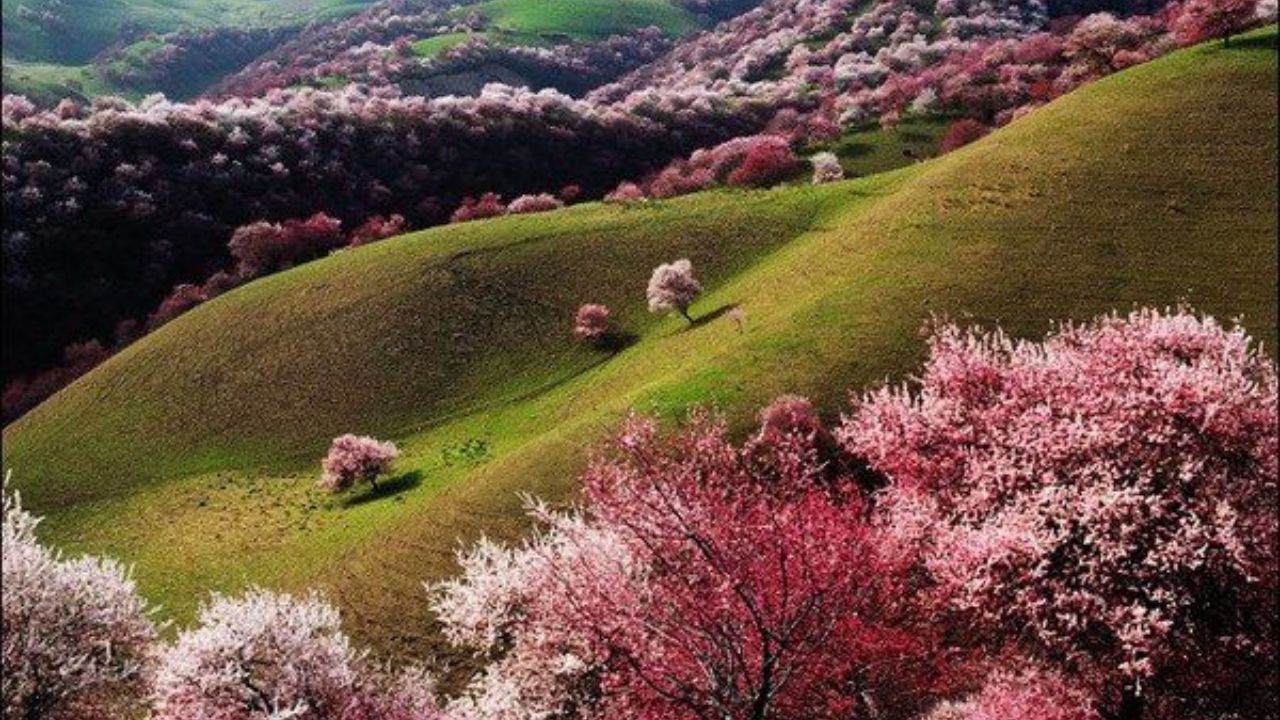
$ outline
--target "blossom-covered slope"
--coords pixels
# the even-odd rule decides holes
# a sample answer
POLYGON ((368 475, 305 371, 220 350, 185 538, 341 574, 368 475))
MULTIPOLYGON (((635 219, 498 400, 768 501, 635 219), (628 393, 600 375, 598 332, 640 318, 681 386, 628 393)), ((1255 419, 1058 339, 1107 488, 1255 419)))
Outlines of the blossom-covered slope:
POLYGON ((911 370, 925 349, 916 329, 935 312, 1001 325, 1016 335, 1041 335, 1050 320, 1185 300, 1218 317, 1242 316, 1268 348, 1275 344, 1276 35, 1269 30, 1232 41, 1183 51, 1081 89, 957 152, 894 173, 842 183, 759 192, 723 191, 631 205, 586 205, 541 215, 474 222, 385 241, 247 284, 184 315, 127 349, 5 430, 5 463, 33 509, 48 516, 45 536, 65 547, 103 552, 136 564, 140 587, 175 617, 188 618, 204 591, 260 583, 288 589, 319 585, 343 608, 347 628, 384 650, 419 656, 442 650, 419 583, 453 573, 457 538, 514 537, 525 528, 518 492, 564 498, 589 446, 632 407, 672 417, 693 403, 717 402, 736 421, 783 391, 828 398, 911 370), (400 446, 397 476, 347 500, 327 499, 315 487, 327 443, 342 432, 375 434, 400 446), (643 290, 652 267, 689 256, 707 292, 691 309, 695 324, 647 315, 643 290), (632 338, 613 354, 590 349, 573 336, 574 309, 603 301, 632 338))

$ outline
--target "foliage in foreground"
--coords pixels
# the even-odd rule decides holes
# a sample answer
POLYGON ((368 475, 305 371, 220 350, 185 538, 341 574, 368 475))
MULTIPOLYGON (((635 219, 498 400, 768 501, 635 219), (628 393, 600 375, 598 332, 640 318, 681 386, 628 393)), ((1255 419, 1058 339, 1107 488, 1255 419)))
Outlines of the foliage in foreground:
POLYGON ((461 553, 462 575, 432 589, 433 604, 451 641, 475 650, 487 664, 461 695, 439 709, 428 675, 418 668, 388 674, 351 646, 333 609, 319 599, 252 591, 238 599, 215 597, 173 644, 159 646, 128 576, 109 560, 65 561, 35 543, 34 521, 7 497, 4 520, 4 717, 93 717, 101 708, 148 702, 160 718, 399 720, 635 717, 656 720, 910 719, 1183 720, 1266 717, 1277 701, 1277 526, 1280 486, 1276 368, 1243 332, 1186 311, 1142 311, 1062 327, 1038 344, 948 325, 935 328, 925 369, 912 385, 859 395, 837 425, 829 428, 803 397, 781 397, 761 413, 759 431, 737 444, 713 415, 697 412, 679 432, 663 433, 651 419, 633 417, 583 474, 583 504, 566 512, 531 504, 542 530, 517 548, 483 541, 461 553))
POLYGON ((1276 701, 1276 638, 1277 385, 1275 368, 1242 333, 1188 313, 1140 312, 1062 328, 1042 343, 1016 342, 1001 334, 940 328, 918 387, 881 390, 860 398, 832 434, 795 398, 769 408, 760 434, 735 447, 717 423, 697 416, 685 431, 663 438, 648 420, 632 420, 583 478, 584 506, 564 515, 534 507, 546 530, 519 548, 501 548, 485 541, 461 556, 464 575, 442 586, 436 605, 452 639, 497 658, 452 709, 463 718, 602 717, 693 718, 903 718, 917 716, 930 699, 949 702, 933 711, 936 718, 1034 717, 1177 718, 1258 717, 1276 701))

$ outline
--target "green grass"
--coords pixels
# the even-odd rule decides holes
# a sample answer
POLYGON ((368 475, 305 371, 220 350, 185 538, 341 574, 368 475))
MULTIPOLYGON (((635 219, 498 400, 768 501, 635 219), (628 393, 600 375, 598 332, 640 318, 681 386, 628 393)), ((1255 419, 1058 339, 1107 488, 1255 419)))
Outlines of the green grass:
POLYGON ((565 38, 577 40, 597 40, 643 27, 657 26, 670 36, 678 36, 696 28, 697 22, 693 15, 669 0, 490 0, 458 9, 461 14, 476 12, 488 19, 491 25, 490 36, 505 42, 534 43, 565 38))
POLYGON ((948 119, 932 116, 918 116, 908 115, 889 129, 881 129, 877 124, 848 131, 836 141, 822 148, 833 152, 840 158, 848 177, 862 177, 899 168, 936 155, 938 146, 948 124, 948 119))
POLYGON ((50 104, 68 96, 83 99, 102 94, 114 94, 119 90, 104 81, 92 65, 64 65, 45 63, 33 63, 10 60, 6 58, 3 65, 3 83, 6 93, 25 95, 33 100, 50 104))
POLYGON ((430 37, 414 42, 411 46, 415 55, 423 57, 433 57, 449 50, 464 42, 471 37, 471 33, 461 32, 457 33, 449 33, 430 37))
POLYGON ((969 147, 893 172, 833 185, 746 193, 722 191, 632 207, 597 205, 436 229, 368 246, 252 283, 193 311, 121 353, 4 431, 6 465, 33 510, 47 515, 44 537, 73 551, 106 552, 134 563, 143 591, 181 622, 206 591, 258 583, 284 588, 320 587, 342 606, 348 630, 385 652, 444 657, 420 584, 451 573, 458 539, 517 537, 525 529, 518 492, 568 499, 588 449, 632 407, 677 419, 689 405, 713 401, 742 429, 760 404, 782 392, 810 393, 829 414, 839 410, 845 391, 910 374, 923 355, 919 326, 934 312, 983 323, 999 322, 1016 335, 1040 336, 1054 320, 1185 300, 1221 318, 1240 317, 1272 349, 1276 339, 1276 56, 1273 29, 1224 49, 1215 45, 1184 51, 1085 87, 969 147), (319 458, 334 433, 367 431, 395 439, 405 452, 385 493, 330 498, 313 489, 319 458), (690 256, 709 290, 693 311, 706 320, 693 327, 645 313, 642 290, 654 263, 690 256), (637 341, 613 357, 585 350, 568 333, 573 308, 584 301, 608 302, 637 341), (717 312, 734 304, 745 311, 745 333, 717 312))

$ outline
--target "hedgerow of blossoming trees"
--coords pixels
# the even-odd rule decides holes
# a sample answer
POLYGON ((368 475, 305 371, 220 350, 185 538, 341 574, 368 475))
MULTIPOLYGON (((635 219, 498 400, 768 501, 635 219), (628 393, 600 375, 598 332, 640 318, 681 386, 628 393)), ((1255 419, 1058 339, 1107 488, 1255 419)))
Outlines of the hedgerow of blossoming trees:
POLYGON ((716 416, 696 411, 680 431, 662 432, 653 420, 633 416, 582 475, 582 504, 564 511, 530 504, 541 529, 520 546, 505 547, 484 540, 460 553, 461 576, 431 587, 431 600, 449 640, 482 656, 488 664, 442 711, 425 670, 387 671, 349 643, 335 610, 319 598, 252 590, 237 598, 215 596, 174 642, 161 645, 127 574, 111 561, 65 559, 35 541, 35 521, 7 494, 4 517, 4 700, 7 717, 87 718, 150 708, 158 718, 398 720, 595 719, 617 717, 735 720, 1170 720, 1268 717, 1280 699, 1276 616, 1280 587, 1280 450, 1276 367, 1242 331, 1190 313, 1142 311, 1061 327, 1042 342, 1014 341, 1003 334, 939 326, 918 381, 861 394, 833 428, 802 397, 784 396, 761 412, 759 430, 736 443, 716 416))
POLYGON ((930 10, 904 0, 884 0, 863 11, 855 0, 772 0, 680 45, 664 58, 590 94, 591 99, 640 108, 679 107, 696 97, 767 99, 775 107, 794 114, 785 124, 793 138, 820 136, 830 127, 878 120, 890 123, 907 111, 952 113, 1001 124, 1087 81, 1159 55, 1177 44, 1188 44, 1229 34, 1275 18, 1274 5, 1250 0, 1199 0, 1153 7, 1148 3, 1044 3, 1037 0, 1002 0, 998 2, 940 1, 930 10), (1109 11, 1150 14, 1112 15, 1109 11), (1079 15, 1102 10, 1086 19, 1079 15))

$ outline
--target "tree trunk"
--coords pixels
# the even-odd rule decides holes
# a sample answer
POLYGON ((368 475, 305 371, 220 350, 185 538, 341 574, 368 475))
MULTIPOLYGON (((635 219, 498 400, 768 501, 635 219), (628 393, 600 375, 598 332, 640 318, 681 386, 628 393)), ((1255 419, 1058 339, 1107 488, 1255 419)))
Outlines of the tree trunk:
POLYGON ((686 320, 690 325, 694 325, 694 320, 690 315, 686 307, 680 307, 679 309, 680 313, 686 320))
POLYGON ((1134 688, 1126 687, 1122 693, 1119 706, 1115 714, 1115 720, 1141 720, 1144 710, 1144 699, 1134 688))

